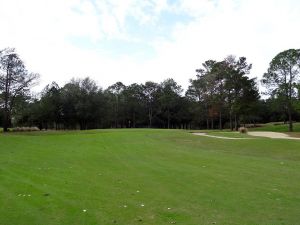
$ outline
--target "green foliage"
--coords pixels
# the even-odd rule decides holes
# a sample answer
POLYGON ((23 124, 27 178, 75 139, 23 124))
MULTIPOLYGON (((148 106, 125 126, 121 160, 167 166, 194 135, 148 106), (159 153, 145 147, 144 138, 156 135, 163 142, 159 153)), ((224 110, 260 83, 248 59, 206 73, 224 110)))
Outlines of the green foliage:
POLYGON ((8 131, 8 128, 11 124, 12 116, 12 112, 15 108, 16 104, 19 100, 27 97, 29 93, 29 88, 35 83, 39 76, 38 74, 28 72, 23 62, 19 56, 13 48, 7 48, 0 51, 0 106, 4 105, 3 106, 3 128, 5 132, 8 131))
POLYGON ((182 91, 181 86, 176 83, 173 79, 168 79, 161 83, 161 87, 159 95, 159 100, 162 118, 167 122, 165 124, 164 122, 164 127, 169 128, 170 128, 172 116, 176 113, 177 109, 176 108, 178 104, 180 99, 180 95, 182 91))
POLYGON ((296 93, 297 83, 299 81, 300 69, 300 49, 290 49, 280 53, 274 57, 270 64, 268 71, 263 75, 262 84, 266 86, 270 95, 275 96, 283 101, 286 112, 289 117, 289 131, 293 130, 292 124, 292 120, 293 102, 294 101, 293 97, 296 97, 297 91, 296 93))
POLYGON ((193 80, 189 80, 191 84, 185 95, 193 101, 197 101, 204 112, 205 112, 207 124, 207 128, 209 128, 208 120, 219 120, 219 128, 222 129, 223 125, 222 120, 225 115, 230 118, 230 127, 233 128, 232 121, 235 116, 235 127, 237 128, 241 118, 248 121, 250 120, 250 116, 254 114, 258 103, 259 95, 255 79, 251 79, 246 76, 251 69, 252 65, 248 65, 244 56, 237 59, 233 56, 229 56, 222 61, 218 62, 211 60, 206 61, 202 66, 204 68, 196 70, 197 74, 197 79, 193 80))
POLYGON ((158 107, 157 102, 159 101, 157 101, 159 94, 160 85, 156 83, 149 81, 142 85, 142 95, 144 99, 144 100, 148 115, 148 127, 152 128, 153 117, 155 117, 156 108, 158 107))

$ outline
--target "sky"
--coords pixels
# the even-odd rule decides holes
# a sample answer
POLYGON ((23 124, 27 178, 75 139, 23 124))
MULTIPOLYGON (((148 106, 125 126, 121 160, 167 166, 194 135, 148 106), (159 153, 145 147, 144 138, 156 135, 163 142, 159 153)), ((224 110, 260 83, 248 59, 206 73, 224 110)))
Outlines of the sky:
POLYGON ((41 75, 39 83, 35 90, 41 90, 45 85, 55 81, 62 86, 72 78, 83 78, 88 76, 95 80, 99 86, 106 88, 116 82, 120 81, 127 85, 134 83, 142 83, 146 81, 162 82, 165 78, 173 78, 186 89, 189 83, 189 79, 196 77, 195 70, 201 67, 203 62, 210 59, 221 60, 229 55, 246 56, 248 62, 253 64, 253 68, 249 77, 261 78, 273 57, 280 52, 287 49, 300 47, 300 0, 294 0, 25 0, 0 0, 0 49, 7 47, 14 47, 24 61, 29 71, 35 72, 41 75))

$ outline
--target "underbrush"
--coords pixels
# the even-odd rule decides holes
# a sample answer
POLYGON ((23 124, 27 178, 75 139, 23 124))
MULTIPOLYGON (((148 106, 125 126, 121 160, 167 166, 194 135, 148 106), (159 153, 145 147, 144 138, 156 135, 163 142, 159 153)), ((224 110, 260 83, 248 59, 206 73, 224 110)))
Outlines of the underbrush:
POLYGON ((13 130, 11 131, 16 132, 28 132, 35 131, 39 131, 41 130, 37 127, 16 127, 11 129, 13 130))

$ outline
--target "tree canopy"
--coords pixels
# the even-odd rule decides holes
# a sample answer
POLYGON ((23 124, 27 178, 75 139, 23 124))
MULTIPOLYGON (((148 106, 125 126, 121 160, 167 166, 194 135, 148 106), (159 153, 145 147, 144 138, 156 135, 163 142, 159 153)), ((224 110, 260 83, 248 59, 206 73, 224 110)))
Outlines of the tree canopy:
POLYGON ((289 126, 289 131, 293 131, 292 114, 294 109, 293 106, 293 101, 296 100, 297 92, 297 88, 299 84, 300 68, 300 49, 290 49, 280 53, 273 58, 271 62, 267 72, 263 76, 262 83, 266 86, 268 91, 270 95, 275 96, 282 99, 283 106, 288 114, 289 126))
POLYGON ((0 51, 0 87, 1 99, 3 103, 3 125, 4 131, 7 131, 11 123, 12 112, 14 108, 16 103, 16 99, 24 97, 29 94, 29 89, 37 79, 40 75, 33 73, 29 73, 26 68, 23 62, 13 48, 7 48, 0 51))

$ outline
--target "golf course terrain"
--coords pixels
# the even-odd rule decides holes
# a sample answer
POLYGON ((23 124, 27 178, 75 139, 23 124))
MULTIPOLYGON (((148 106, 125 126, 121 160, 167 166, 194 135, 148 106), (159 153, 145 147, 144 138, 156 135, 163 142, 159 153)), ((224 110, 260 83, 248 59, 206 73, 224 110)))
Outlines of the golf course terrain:
POLYGON ((199 225, 219 224, 224 225, 300 225, 300 140, 289 140, 258 137, 238 133, 210 132, 212 135, 228 137, 248 137, 233 140, 194 135, 189 131, 181 130, 131 129, 72 131, 52 131, 21 133, 0 133, 0 225, 108 225, 112 224, 127 225, 143 224, 148 225, 172 224, 199 225))

